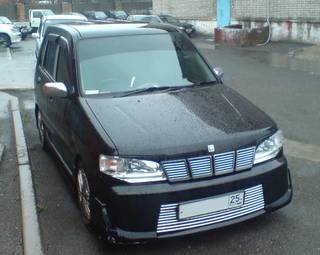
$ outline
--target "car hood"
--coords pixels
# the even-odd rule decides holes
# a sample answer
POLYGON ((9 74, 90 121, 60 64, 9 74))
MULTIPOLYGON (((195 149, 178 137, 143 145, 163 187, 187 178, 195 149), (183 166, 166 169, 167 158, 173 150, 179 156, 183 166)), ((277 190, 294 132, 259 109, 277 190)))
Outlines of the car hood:
POLYGON ((178 92, 160 93, 155 93, 115 98, 87 98, 86 101, 97 120, 114 143, 120 156, 140 156, 156 158, 160 160, 175 158, 181 155, 200 155, 208 152, 208 145, 214 144, 217 152, 221 152, 256 145, 261 138, 266 137, 276 130, 276 124, 263 112, 243 97, 225 85, 215 85, 207 87, 189 88, 178 92))

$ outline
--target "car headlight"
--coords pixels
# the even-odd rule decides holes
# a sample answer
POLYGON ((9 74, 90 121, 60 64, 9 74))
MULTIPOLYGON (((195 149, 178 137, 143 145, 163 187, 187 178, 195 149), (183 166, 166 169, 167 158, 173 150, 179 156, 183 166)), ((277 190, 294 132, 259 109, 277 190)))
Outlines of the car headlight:
POLYGON ((185 28, 181 26, 180 28, 179 26, 179 29, 184 30, 185 28))
POLYGON ((153 182, 166 180, 167 179, 159 164, 153 161, 133 159, 129 159, 113 156, 100 155, 99 159, 99 163, 100 171, 105 174, 109 175, 113 177, 130 183, 153 182))
POLYGON ((281 130, 279 130, 273 135, 265 140, 257 147, 255 155, 254 164, 262 163, 263 162, 276 157, 281 150, 283 146, 283 139, 284 141, 283 135, 281 130))

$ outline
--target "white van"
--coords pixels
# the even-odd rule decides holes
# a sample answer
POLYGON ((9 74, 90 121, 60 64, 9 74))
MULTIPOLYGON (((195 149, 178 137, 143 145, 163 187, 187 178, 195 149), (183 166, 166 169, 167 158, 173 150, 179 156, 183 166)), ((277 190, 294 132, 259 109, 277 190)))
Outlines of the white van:
POLYGON ((29 15, 30 27, 32 28, 32 32, 35 32, 38 28, 40 24, 41 19, 43 16, 54 15, 53 11, 49 9, 30 9, 29 11, 29 15))

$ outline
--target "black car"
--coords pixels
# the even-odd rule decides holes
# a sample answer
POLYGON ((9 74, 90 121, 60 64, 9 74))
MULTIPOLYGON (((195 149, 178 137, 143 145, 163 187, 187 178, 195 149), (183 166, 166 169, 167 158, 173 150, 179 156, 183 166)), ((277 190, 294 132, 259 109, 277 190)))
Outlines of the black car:
POLYGON ((77 189, 78 198, 84 223, 100 231, 111 242, 134 242, 185 235, 217 228, 247 220, 282 207, 292 200, 292 188, 290 175, 282 145, 283 135, 273 120, 246 99, 230 88, 221 83, 221 75, 214 71, 184 33, 175 27, 161 24, 109 24, 105 25, 90 24, 86 25, 62 25, 49 27, 40 52, 36 67, 35 82, 36 106, 35 111, 40 140, 44 149, 50 148, 58 156, 77 189))
POLYGON ((196 32, 195 27, 193 25, 186 22, 182 22, 176 18, 172 16, 168 15, 159 15, 159 18, 165 23, 166 23, 177 26, 178 27, 183 30, 190 36, 196 32))
POLYGON ((128 15, 125 11, 121 10, 114 10, 112 11, 106 11, 106 14, 110 14, 111 17, 117 20, 126 20, 128 16, 128 15))
POLYGON ((104 21, 109 19, 113 19, 114 18, 110 15, 112 14, 108 15, 105 12, 101 11, 87 11, 80 13, 82 14, 90 20, 104 21))
POLYGON ((188 23, 179 21, 179 20, 169 15, 130 15, 128 18, 128 20, 134 21, 138 21, 152 23, 165 23, 170 24, 177 27, 178 28, 183 31, 190 37, 196 32, 196 30, 194 26, 188 23))

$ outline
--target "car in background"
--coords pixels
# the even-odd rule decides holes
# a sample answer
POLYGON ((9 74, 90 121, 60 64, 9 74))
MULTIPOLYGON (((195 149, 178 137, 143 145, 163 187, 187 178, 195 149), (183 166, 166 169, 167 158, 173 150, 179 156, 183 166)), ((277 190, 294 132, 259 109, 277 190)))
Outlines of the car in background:
POLYGON ((21 32, 20 32, 18 27, 13 24, 7 17, 1 16, 0 17, 0 45, 5 47, 9 47, 12 43, 20 42, 21 40, 21 32))
POLYGON ((154 14, 152 12, 152 10, 148 9, 132 9, 129 14, 130 15, 150 15, 154 14))
POLYGON ((129 24, 108 24, 64 25, 50 26, 47 31, 36 66, 35 77, 35 117, 42 148, 54 152, 62 163, 66 174, 72 182, 84 223, 88 226, 99 231, 106 240, 112 243, 133 242, 181 236, 206 231, 241 222, 278 209, 290 203, 292 196, 292 187, 290 173, 283 149, 283 136, 276 123, 265 113, 231 88, 223 84, 221 77, 187 37, 184 32, 172 25, 153 23, 133 23, 129 24))
POLYGON ((82 15, 51 15, 49 16, 44 16, 41 21, 37 33, 33 34, 33 37, 36 38, 36 43, 35 54, 37 58, 44 36, 47 29, 49 25, 66 24, 70 23, 85 22, 89 20, 84 16, 82 15))
POLYGON ((121 10, 116 10, 112 11, 107 11, 106 14, 107 12, 111 14, 110 17, 111 15, 114 19, 119 20, 127 20, 128 16, 128 15, 125 11, 121 10))
POLYGON ((195 27, 192 25, 187 23, 181 22, 177 19, 171 16, 167 15, 131 15, 126 19, 129 21, 137 22, 156 23, 165 23, 170 24, 177 27, 181 30, 183 31, 190 37, 196 32, 195 27))
POLYGON ((129 15, 127 18, 128 21, 135 22, 141 22, 143 18, 147 16, 147 15, 140 14, 138 15, 129 15))
POLYGON ((54 15, 54 13, 52 10, 48 9, 30 9, 29 12, 29 18, 30 26, 32 30, 32 32, 36 32, 40 24, 42 17, 45 16, 54 15))
POLYGON ((111 14, 108 15, 108 14, 102 11, 86 11, 81 13, 82 14, 90 20, 104 21, 107 20, 113 20, 113 18, 111 14))
POLYGON ((191 24, 184 22, 182 22, 178 19, 172 16, 168 15, 158 15, 159 19, 164 23, 165 23, 177 26, 178 27, 182 30, 185 31, 190 37, 196 31, 194 26, 191 24))

